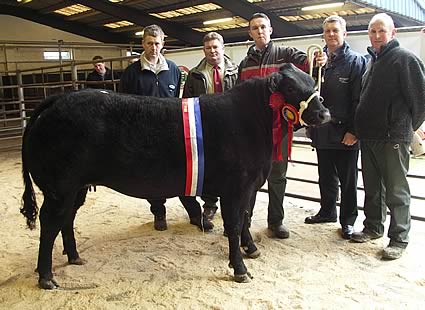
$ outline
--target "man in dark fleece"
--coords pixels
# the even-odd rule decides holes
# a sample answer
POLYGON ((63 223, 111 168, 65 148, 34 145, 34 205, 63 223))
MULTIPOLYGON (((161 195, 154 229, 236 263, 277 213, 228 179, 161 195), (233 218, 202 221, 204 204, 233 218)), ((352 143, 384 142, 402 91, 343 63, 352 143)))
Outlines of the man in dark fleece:
POLYGON ((396 31, 392 18, 383 12, 374 16, 369 23, 368 33, 371 44, 368 51, 372 58, 363 77, 359 104, 355 116, 355 124, 356 134, 361 143, 361 157, 363 178, 365 194, 364 207, 365 218, 363 231, 353 234, 351 239, 355 242, 364 242, 382 237, 384 233, 384 224, 386 217, 386 206, 391 210, 391 218, 388 234, 390 241, 388 246, 383 250, 382 258, 388 260, 400 258, 408 244, 408 236, 410 228, 410 191, 406 176, 409 168, 409 145, 412 139, 413 132, 421 125, 425 118, 425 68, 421 60, 408 50, 401 48, 399 43, 395 37, 396 31))

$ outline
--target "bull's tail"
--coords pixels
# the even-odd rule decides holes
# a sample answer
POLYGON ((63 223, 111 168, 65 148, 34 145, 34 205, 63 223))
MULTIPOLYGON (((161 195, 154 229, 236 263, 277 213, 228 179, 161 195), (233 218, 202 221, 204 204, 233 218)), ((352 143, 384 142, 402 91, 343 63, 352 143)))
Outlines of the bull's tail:
POLYGON ((30 172, 27 165, 31 151, 28 148, 28 141, 31 136, 31 129, 34 124, 37 120, 41 113, 52 105, 56 100, 57 96, 52 96, 47 99, 39 106, 33 111, 31 118, 28 123, 24 131, 22 142, 22 170, 23 180, 25 188, 22 198, 22 206, 20 210, 21 214, 25 216, 27 220, 27 224, 30 229, 34 229, 38 213, 38 208, 32 180, 30 176, 30 172))
POLYGON ((22 206, 20 210, 21 214, 25 216, 27 220, 27 224, 30 229, 34 229, 37 216, 38 212, 38 208, 35 194, 30 174, 23 159, 22 166, 23 181, 25 187, 24 192, 22 198, 22 206))

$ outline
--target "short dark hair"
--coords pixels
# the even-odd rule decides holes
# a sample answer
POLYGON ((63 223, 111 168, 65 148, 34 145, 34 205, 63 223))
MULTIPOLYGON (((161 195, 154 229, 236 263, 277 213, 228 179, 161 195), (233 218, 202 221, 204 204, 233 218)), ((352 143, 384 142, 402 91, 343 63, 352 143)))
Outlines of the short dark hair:
POLYGON ((163 41, 164 41, 165 35, 161 27, 157 25, 153 24, 148 26, 143 29, 143 38, 144 40, 147 36, 151 36, 155 37, 160 36, 162 40, 163 41))
POLYGON ((254 13, 249 20, 249 25, 250 23, 253 19, 259 18, 263 18, 267 20, 270 26, 271 26, 271 22, 269 17, 264 13, 260 12, 256 12, 258 13, 254 13))
POLYGON ((99 62, 102 62, 103 61, 103 57, 98 55, 94 56, 92 59, 93 61, 100 60, 99 62))

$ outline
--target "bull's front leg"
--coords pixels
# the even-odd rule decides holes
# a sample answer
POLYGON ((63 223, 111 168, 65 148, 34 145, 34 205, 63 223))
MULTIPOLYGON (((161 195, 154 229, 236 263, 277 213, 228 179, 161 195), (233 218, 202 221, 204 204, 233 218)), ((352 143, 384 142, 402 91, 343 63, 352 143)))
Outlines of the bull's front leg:
POLYGON ((240 204, 231 204, 232 199, 227 200, 226 198, 221 197, 221 205, 222 215, 224 223, 224 227, 226 231, 228 236, 229 246, 229 266, 234 269, 234 277, 235 281, 241 283, 245 283, 250 282, 251 276, 248 271, 243 261, 242 254, 240 250, 240 242, 241 226, 243 221, 243 217, 241 217, 240 208, 240 204))
POLYGON ((249 204, 248 209, 244 214, 244 220, 241 235, 241 245, 246 255, 250 258, 255 258, 259 257, 261 253, 256 246, 253 240, 250 232, 251 222, 254 207, 256 198, 256 191, 253 191, 250 200, 250 206, 249 204))
POLYGON ((259 257, 261 253, 256 246, 254 242, 251 234, 249 230, 250 226, 251 217, 248 211, 245 211, 244 221, 241 234, 241 246, 243 249, 247 257, 252 258, 257 258, 259 257))

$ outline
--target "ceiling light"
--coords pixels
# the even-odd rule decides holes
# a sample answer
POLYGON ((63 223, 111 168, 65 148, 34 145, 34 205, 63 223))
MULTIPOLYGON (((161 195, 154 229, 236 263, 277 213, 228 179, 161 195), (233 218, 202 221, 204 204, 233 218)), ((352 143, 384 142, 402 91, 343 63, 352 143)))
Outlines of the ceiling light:
POLYGON ((144 32, 144 30, 140 31, 139 31, 134 34, 137 36, 143 36, 144 32))
POLYGON ((302 11, 319 10, 322 9, 326 9, 340 7, 344 5, 344 2, 336 2, 332 3, 322 4, 318 5, 308 6, 301 8, 302 11))
POLYGON ((234 19, 230 17, 228 18, 224 18, 212 20, 206 21, 203 22, 204 25, 207 25, 221 23, 228 22, 233 20, 234 19))

